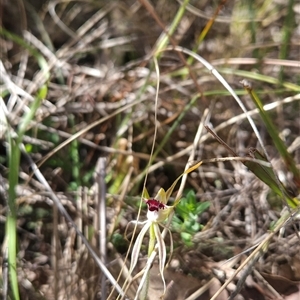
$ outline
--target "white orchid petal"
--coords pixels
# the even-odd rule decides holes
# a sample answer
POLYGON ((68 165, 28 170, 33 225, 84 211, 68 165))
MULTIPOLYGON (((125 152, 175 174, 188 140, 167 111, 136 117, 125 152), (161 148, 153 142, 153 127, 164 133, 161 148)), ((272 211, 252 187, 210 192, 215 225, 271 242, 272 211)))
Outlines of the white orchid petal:
POLYGON ((144 226, 138 235, 132 250, 131 261, 130 270, 129 272, 131 273, 135 267, 137 263, 139 255, 142 242, 145 234, 148 230, 152 223, 150 222, 146 222, 144 226))
POLYGON ((157 240, 159 257, 159 268, 164 287, 164 294, 166 290, 166 285, 163 272, 166 260, 166 248, 165 243, 160 231, 159 226, 157 223, 153 223, 154 227, 155 235, 157 240))

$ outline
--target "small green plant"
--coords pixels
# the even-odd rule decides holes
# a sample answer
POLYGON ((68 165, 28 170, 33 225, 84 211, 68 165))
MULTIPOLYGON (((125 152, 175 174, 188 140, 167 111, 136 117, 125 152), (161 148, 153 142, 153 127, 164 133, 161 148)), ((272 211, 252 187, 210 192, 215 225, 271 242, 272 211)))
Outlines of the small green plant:
POLYGON ((181 200, 176 207, 176 213, 172 220, 172 227, 175 231, 180 232, 181 238, 185 245, 189 247, 193 246, 192 239, 195 233, 199 232, 202 229, 203 225, 198 222, 199 217, 203 212, 209 208, 211 202, 197 202, 196 196, 194 191, 190 190, 185 197, 181 199, 181 200))

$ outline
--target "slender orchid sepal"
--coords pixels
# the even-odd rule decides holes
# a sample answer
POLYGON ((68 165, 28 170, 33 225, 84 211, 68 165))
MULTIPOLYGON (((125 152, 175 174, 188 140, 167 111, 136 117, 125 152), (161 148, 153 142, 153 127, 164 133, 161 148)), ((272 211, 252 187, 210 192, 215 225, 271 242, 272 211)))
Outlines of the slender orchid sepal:
POLYGON ((163 283, 164 289, 164 294, 166 290, 166 285, 163 273, 166 260, 166 248, 164 240, 160 231, 159 226, 157 223, 153 223, 155 234, 158 246, 159 262, 159 269, 163 283))
POLYGON ((142 197, 144 200, 149 199, 150 199, 150 196, 146 188, 144 188, 142 193, 142 197))
POLYGON ((137 263, 140 251, 140 250, 145 233, 146 233, 152 224, 148 221, 146 221, 141 231, 138 235, 135 243, 133 247, 131 258, 130 273, 132 272, 135 267, 137 263))
POLYGON ((168 198, 167 198, 165 190, 162 188, 161 187, 157 194, 154 198, 155 199, 162 203, 162 204, 166 205, 167 203, 168 198))
MULTIPOLYGON (((181 177, 190 173, 198 168, 202 163, 202 161, 201 161, 193 165, 182 173, 173 183, 170 188, 166 191, 166 199, 168 200, 170 197, 176 185, 181 178, 181 177)), ((178 198, 177 196, 174 205, 175 206, 177 205, 180 200, 180 195, 178 198)))

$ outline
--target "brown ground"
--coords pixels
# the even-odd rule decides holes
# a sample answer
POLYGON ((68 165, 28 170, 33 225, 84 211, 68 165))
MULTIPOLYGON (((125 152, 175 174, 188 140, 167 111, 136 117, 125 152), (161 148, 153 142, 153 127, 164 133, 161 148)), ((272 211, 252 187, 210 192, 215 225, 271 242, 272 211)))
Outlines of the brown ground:
MULTIPOLYGON (((26 133, 24 142, 32 159, 38 163, 57 146, 76 133, 92 124, 91 128, 48 158, 40 167, 41 172, 71 217, 89 241, 93 249, 99 254, 98 215, 103 218, 103 211, 98 205, 98 179, 95 175, 95 166, 99 157, 106 157, 107 205, 107 266, 116 279, 128 248, 125 232, 128 221, 136 219, 145 169, 149 161, 155 126, 155 111, 159 122, 154 151, 159 149, 147 178, 146 186, 152 196, 161 187, 167 189, 182 172, 189 158, 199 125, 209 124, 225 142, 241 156, 245 156, 251 146, 260 149, 257 138, 239 106, 214 76, 197 61, 192 61, 189 70, 183 67, 189 58, 174 51, 163 52, 159 62, 160 80, 157 108, 155 102, 157 75, 154 70, 152 55, 159 37, 173 20, 180 6, 180 1, 152 1, 153 11, 146 5, 149 1, 87 1, 83 2, 25 1, 9 1, 1 0, 0 18, 3 28, 22 37, 24 42, 43 56, 50 70, 50 80, 38 73, 40 69, 35 54, 5 35, 1 35, 1 60, 6 72, 0 80, 3 88, 7 90, 7 77, 16 85, 12 88, 19 96, 14 105, 10 94, 2 94, 12 128, 17 128, 26 107, 30 106, 30 101, 15 88, 19 87, 34 97, 44 81, 48 86, 48 93, 35 118, 36 123, 26 133), (191 100, 198 93, 202 94, 189 108, 191 100), (136 100, 136 105, 125 108, 136 100)), ((239 82, 245 78, 249 80, 264 104, 277 103, 276 107, 269 111, 272 120, 299 167, 300 159, 299 136, 300 115, 299 111, 300 7, 298 1, 255 1, 226 1, 202 43, 197 47, 197 39, 218 8, 218 1, 191 1, 169 45, 180 45, 199 54, 215 67, 238 94, 248 110, 253 110, 255 106, 239 82), (288 40, 285 44, 283 32, 288 40), (260 76, 270 76, 269 80, 260 76)), ((270 235, 271 228, 287 208, 282 199, 277 196, 238 160, 204 164, 188 177, 185 189, 195 191, 197 202, 210 201, 210 208, 197 217, 202 229, 193 236, 193 244, 189 248, 185 245, 178 232, 173 231, 174 252, 165 276, 168 287, 165 299, 210 299, 256 248, 251 248, 270 235)), ((18 273, 21 299, 101 299, 101 271, 72 226, 57 209, 52 196, 36 178, 32 178, 30 165, 26 157, 21 156, 18 190, 18 273)), ((295 217, 270 239, 269 243, 235 276, 217 299, 300 299, 300 254, 299 221, 295 217)), ((253 112, 252 117, 258 129, 273 166, 281 181, 293 195, 297 196, 300 190, 291 173, 282 160, 259 115, 253 112)), ((7 146, 3 127, 0 127, 0 240, 4 247, 5 222, 8 184, 7 146)), ((228 151, 203 128, 193 161, 232 156, 228 151)), ((159 299, 163 287, 156 262, 151 271, 149 299, 159 299)), ((137 286, 135 281, 129 288, 128 297, 133 300, 137 286)), ((147 239, 142 249, 140 267, 145 262, 147 239)), ((6 279, 3 268, 1 275, 0 289, 6 279)), ((1 263, 5 266, 2 246, 1 263)), ((140 218, 145 221, 144 208, 140 218)), ((112 290, 107 280, 107 290, 112 290)))

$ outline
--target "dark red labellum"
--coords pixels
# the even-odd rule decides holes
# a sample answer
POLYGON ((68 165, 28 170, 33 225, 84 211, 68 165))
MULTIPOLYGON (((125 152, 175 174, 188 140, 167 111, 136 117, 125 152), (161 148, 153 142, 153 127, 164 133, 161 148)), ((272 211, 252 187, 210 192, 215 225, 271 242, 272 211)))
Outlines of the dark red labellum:
POLYGON ((147 206, 148 204, 148 209, 151 211, 158 211, 160 209, 164 209, 165 207, 165 205, 159 201, 155 199, 150 199, 146 201, 147 206))

